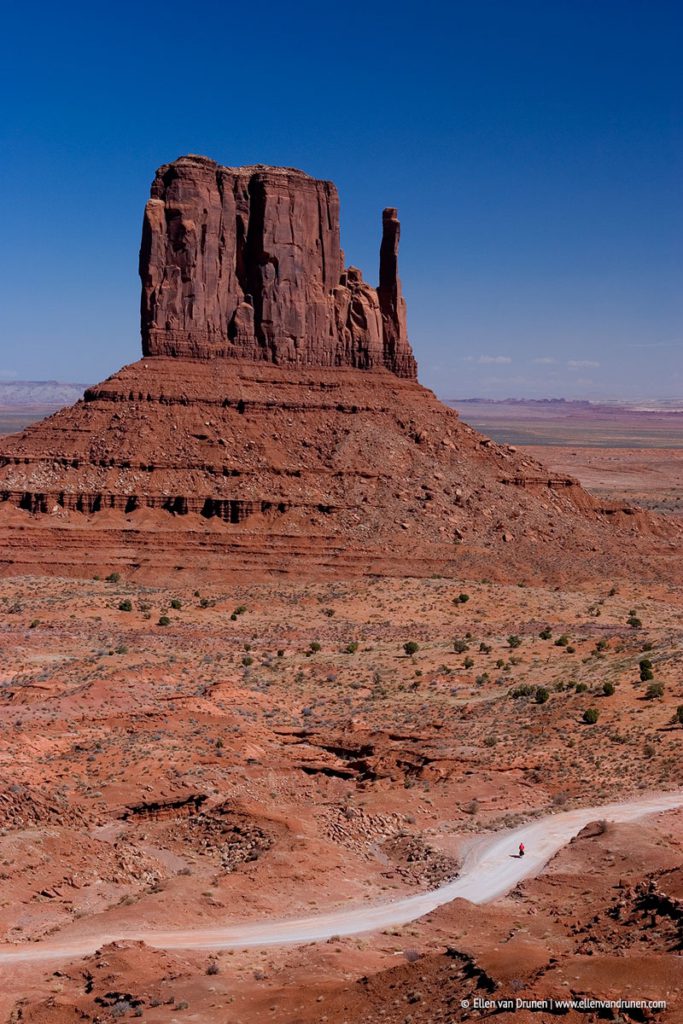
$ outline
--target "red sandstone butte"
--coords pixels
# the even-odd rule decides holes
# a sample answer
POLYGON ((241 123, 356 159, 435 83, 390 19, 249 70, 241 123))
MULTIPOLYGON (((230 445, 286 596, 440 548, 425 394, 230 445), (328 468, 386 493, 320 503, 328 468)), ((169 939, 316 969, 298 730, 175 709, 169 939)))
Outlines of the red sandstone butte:
POLYGON ((296 170, 270 167, 227 168, 203 157, 186 156, 158 170, 145 213, 140 257, 143 358, 85 391, 82 401, 0 441, 0 573, 79 575, 122 569, 153 580, 185 569, 223 579, 225 574, 396 575, 442 574, 523 580, 564 580, 582 572, 585 560, 605 575, 627 558, 659 576, 670 571, 670 551, 681 531, 669 521, 592 499, 570 476, 553 474, 526 454, 481 437, 417 381, 398 272, 399 223, 394 208, 384 210, 378 288, 365 284, 357 268, 344 269, 339 242, 339 203, 335 187, 296 170))
POLYGON ((261 166, 229 168, 201 156, 185 156, 158 169, 145 211, 140 259, 143 354, 204 358, 231 356, 304 367, 385 367, 401 377, 416 378, 416 364, 407 337, 405 310, 398 273, 399 224, 395 209, 384 210, 378 290, 365 283, 358 268, 343 268, 339 223, 339 200, 335 186, 294 169, 261 166))

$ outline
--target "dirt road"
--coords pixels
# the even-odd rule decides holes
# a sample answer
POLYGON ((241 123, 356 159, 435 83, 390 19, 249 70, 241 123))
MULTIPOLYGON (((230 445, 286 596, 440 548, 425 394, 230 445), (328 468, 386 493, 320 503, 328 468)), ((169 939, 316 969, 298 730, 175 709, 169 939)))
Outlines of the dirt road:
POLYGON ((89 954, 104 944, 119 939, 142 939, 151 946, 167 949, 206 949, 213 950, 302 943, 327 939, 335 935, 350 935, 407 924, 457 897, 479 904, 494 900, 509 891, 523 878, 539 873, 549 860, 589 822, 599 820, 625 822, 683 806, 683 790, 657 794, 622 803, 575 809, 536 820, 514 830, 482 837, 471 849, 456 880, 435 890, 384 904, 336 910, 304 918, 229 924, 219 928, 164 932, 132 931, 126 935, 97 932, 36 943, 0 947, 0 964, 68 959, 89 954), (519 841, 525 842, 526 854, 522 859, 516 855, 519 841))

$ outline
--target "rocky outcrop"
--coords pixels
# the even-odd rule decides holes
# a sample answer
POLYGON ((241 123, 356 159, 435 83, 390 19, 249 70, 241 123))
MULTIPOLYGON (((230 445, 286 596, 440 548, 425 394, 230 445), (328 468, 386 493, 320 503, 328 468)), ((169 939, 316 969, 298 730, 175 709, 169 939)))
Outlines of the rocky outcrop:
POLYGON ((158 170, 145 211, 140 259, 143 354, 198 358, 232 357, 305 367, 386 368, 401 377, 416 378, 416 364, 407 337, 405 307, 398 275, 399 224, 395 209, 384 210, 378 290, 366 284, 358 268, 344 269, 339 234, 339 200, 335 186, 294 169, 261 166, 229 168, 203 157, 185 156, 158 170))

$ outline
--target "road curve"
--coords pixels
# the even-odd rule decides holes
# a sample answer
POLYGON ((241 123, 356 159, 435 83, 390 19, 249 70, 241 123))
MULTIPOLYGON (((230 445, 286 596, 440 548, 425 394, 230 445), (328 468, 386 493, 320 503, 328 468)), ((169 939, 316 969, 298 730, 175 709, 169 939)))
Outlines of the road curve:
POLYGON ((162 949, 214 950, 303 943, 326 940, 333 936, 347 936, 406 924, 459 897, 477 904, 492 901, 509 891, 522 879, 535 874, 590 821, 601 820, 627 822, 683 806, 683 790, 644 797, 625 802, 570 810, 530 822, 512 831, 499 832, 478 841, 465 858, 460 876, 454 881, 434 890, 383 904, 336 910, 303 918, 243 922, 211 929, 160 932, 146 931, 112 934, 104 933, 76 938, 0 947, 0 964, 61 960, 88 955, 106 943, 123 939, 137 939, 162 949), (524 858, 514 856, 521 840, 527 849, 524 858))

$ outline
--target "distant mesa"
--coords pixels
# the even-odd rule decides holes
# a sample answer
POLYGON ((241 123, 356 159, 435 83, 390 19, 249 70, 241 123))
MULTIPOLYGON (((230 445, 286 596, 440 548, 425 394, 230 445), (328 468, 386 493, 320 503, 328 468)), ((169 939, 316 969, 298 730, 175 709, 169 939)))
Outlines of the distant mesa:
POLYGON ((143 354, 191 358, 232 357, 295 366, 375 368, 384 367, 401 377, 415 378, 416 365, 407 336, 405 304, 398 275, 399 224, 396 209, 384 209, 378 289, 366 284, 359 269, 344 266, 340 245, 339 202, 336 186, 293 169, 262 166, 230 168, 200 156, 185 156, 158 169, 145 211, 140 261, 143 354))

